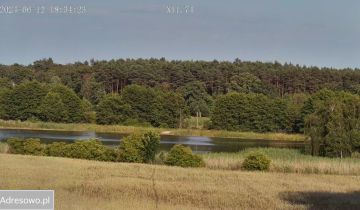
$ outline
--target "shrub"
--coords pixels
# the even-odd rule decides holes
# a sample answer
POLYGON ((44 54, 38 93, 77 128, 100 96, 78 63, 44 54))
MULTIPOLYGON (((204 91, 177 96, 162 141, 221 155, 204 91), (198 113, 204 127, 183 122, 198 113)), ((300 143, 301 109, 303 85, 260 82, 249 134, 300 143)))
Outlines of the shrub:
POLYGON ((121 162, 122 162, 143 163, 144 161, 143 157, 141 155, 141 149, 140 151, 141 146, 140 143, 135 136, 129 136, 127 137, 126 137, 122 140, 119 148, 119 152, 117 160, 121 162))
POLYGON ((79 141, 75 141, 75 143, 67 144, 63 142, 56 142, 46 145, 40 143, 40 139, 26 139, 12 138, 7 140, 8 148, 8 153, 20 154, 39 155, 43 155, 59 157, 66 157, 73 158, 94 160, 105 161, 116 161, 117 155, 117 151, 113 148, 109 148, 105 146, 99 141, 96 139, 85 140, 79 141))
POLYGON ((271 161, 268 157, 263 154, 259 152, 252 152, 254 153, 250 153, 245 159, 242 165, 242 167, 243 169, 252 171, 257 170, 263 171, 264 170, 268 170, 270 165, 271 161))
POLYGON ((44 146, 40 143, 40 139, 26 139, 26 140, 18 138, 11 138, 7 140, 7 141, 9 148, 9 153, 18 154, 37 155, 44 155, 44 146))
POLYGON ((67 144, 63 142, 53 142, 55 143, 48 144, 46 147, 46 154, 49 156, 62 157, 66 157, 67 152, 66 151, 66 146, 67 144))
POLYGON ((16 138, 11 138, 7 140, 7 145, 8 143, 9 148, 8 152, 10 153, 17 154, 24 154, 24 139, 16 138))
POLYGON ((24 148, 24 154, 33 155, 44 155, 45 153, 44 148, 45 150, 44 144, 43 146, 40 142, 40 139, 33 139, 29 138, 31 139, 26 139, 23 144, 24 148))
POLYGON ((160 144, 160 138, 159 134, 150 131, 143 134, 141 139, 143 147, 141 152, 144 159, 144 162, 148 163, 154 161, 155 157, 155 155, 160 144))
POLYGON ((101 142, 96 139, 89 139, 91 140, 82 141, 84 140, 75 141, 75 143, 69 144, 68 143, 65 147, 66 157, 82 159, 95 160, 106 161, 108 158, 109 153, 108 148, 105 147, 101 142))
POLYGON ((119 150, 118 160, 124 162, 148 163, 154 161, 156 152, 160 144, 160 136, 154 132, 150 131, 145 133, 136 133, 124 138, 121 142, 119 150))
POLYGON ((200 156, 196 155, 193 154, 191 149, 192 148, 181 145, 176 145, 172 147, 167 156, 165 162, 166 165, 176 166, 185 167, 201 167, 205 165, 204 162, 200 156))
POLYGON ((117 149, 113 148, 106 148, 105 155, 103 161, 108 161, 115 162, 117 159, 117 153, 118 155, 117 149))

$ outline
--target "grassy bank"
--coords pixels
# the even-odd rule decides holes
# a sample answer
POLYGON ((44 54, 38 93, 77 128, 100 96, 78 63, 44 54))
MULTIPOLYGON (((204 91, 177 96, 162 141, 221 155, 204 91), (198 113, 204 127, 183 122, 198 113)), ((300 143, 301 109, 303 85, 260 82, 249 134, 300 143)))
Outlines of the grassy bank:
POLYGON ((270 168, 270 171, 275 172, 314 174, 330 174, 353 175, 360 175, 360 159, 352 158, 346 158, 342 159, 336 158, 314 157, 309 155, 305 155, 296 150, 285 149, 269 148, 258 148, 254 149, 250 149, 237 153, 214 153, 202 154, 206 164, 206 167, 210 169, 233 170, 241 170, 241 165, 246 155, 253 151, 259 151, 267 155, 272 160, 270 168))
POLYGON ((32 122, 24 121, 26 122, 16 121, 8 121, 0 120, 0 128, 10 128, 33 129, 56 130, 79 131, 87 131, 104 132, 127 133, 131 133, 137 131, 141 131, 154 130, 167 135, 188 136, 196 136, 219 137, 230 138, 253 139, 258 139, 286 141, 302 141, 306 138, 302 135, 298 134, 272 133, 265 133, 243 132, 238 132, 218 130, 209 130, 187 129, 175 129, 161 128, 139 127, 132 126, 110 125, 84 124, 67 124, 61 123, 39 122, 32 122))
POLYGON ((159 166, 138 164, 112 163, 49 157, 42 157, 0 154, 0 189, 55 189, 55 209, 149 209, 293 209, 318 208, 347 209, 354 208, 360 204, 359 194, 354 192, 359 190, 360 177, 354 176, 320 175, 294 174, 226 171, 204 169, 185 169, 174 167, 159 166))

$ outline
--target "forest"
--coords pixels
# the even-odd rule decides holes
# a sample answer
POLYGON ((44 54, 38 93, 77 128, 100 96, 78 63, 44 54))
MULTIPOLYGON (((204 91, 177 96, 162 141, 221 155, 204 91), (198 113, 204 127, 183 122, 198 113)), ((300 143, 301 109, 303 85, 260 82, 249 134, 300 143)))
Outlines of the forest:
POLYGON ((313 141, 312 153, 339 156, 347 155, 360 148, 360 134, 358 124, 360 117, 360 69, 341 69, 310 67, 276 62, 251 62, 238 59, 232 62, 226 61, 169 61, 164 58, 158 59, 122 59, 106 61, 93 60, 62 65, 54 63, 52 58, 35 61, 30 65, 0 65, 0 118, 6 120, 39 120, 49 122, 78 123, 83 122, 103 124, 113 124, 179 128, 186 127, 185 119, 194 116, 208 117, 205 128, 210 129, 265 132, 307 133, 313 141), (332 149, 321 147, 325 145, 333 144, 332 149), (348 139, 345 143, 339 139, 348 139), (340 149, 335 151, 335 147, 340 149))

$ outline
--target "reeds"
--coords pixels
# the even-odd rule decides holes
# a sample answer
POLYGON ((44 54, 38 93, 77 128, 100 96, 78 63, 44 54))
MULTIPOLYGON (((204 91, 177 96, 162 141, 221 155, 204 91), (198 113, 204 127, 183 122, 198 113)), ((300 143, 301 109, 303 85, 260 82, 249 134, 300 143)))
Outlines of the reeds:
POLYGON ((237 153, 214 153, 202 154, 207 168, 211 169, 230 170, 241 170, 241 164, 247 154, 253 151, 259 151, 267 155, 272 160, 271 165, 269 170, 272 172, 295 173, 314 174, 326 174, 349 175, 360 175, 360 159, 352 158, 345 158, 341 159, 337 158, 315 157, 302 154, 299 150, 271 148, 253 148, 255 149, 250 149, 237 153))

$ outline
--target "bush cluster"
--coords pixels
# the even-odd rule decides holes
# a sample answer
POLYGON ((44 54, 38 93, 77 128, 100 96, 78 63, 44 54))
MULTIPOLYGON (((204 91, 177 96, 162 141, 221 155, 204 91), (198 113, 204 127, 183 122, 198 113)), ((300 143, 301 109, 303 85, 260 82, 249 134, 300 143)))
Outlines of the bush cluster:
POLYGON ((123 139, 120 144, 118 160, 122 162, 128 162, 145 163, 154 162, 156 152, 160 144, 160 136, 154 132, 150 131, 145 133, 136 133, 129 136, 123 139))
MULTIPOLYGON (((36 155, 73 158, 80 159, 96 160, 100 161, 121 162, 146 163, 154 163, 157 150, 160 144, 160 137, 156 132, 148 131, 150 132, 136 133, 124 138, 121 142, 119 148, 111 148, 104 146, 98 139, 83 140, 79 140, 72 143, 56 142, 49 144, 41 144, 39 139, 26 139, 12 138, 7 141, 9 148, 9 153, 17 154, 36 155)), ((201 167, 205 165, 204 162, 200 156, 193 154, 191 148, 181 145, 175 145, 167 155, 162 151, 158 157, 162 161, 157 161, 167 165, 185 167, 201 167)))
POLYGON ((271 161, 267 156, 262 153, 258 152, 252 152, 254 153, 250 153, 245 159, 242 165, 242 167, 243 169, 252 171, 257 170, 261 171, 268 170, 270 166, 271 161))
POLYGON ((39 139, 32 139, 32 138, 25 140, 17 138, 12 138, 7 141, 7 142, 9 146, 9 152, 12 153, 18 154, 35 155, 44 155, 44 150, 45 146, 41 144, 39 139))
POLYGON ((154 161, 156 152, 160 144, 160 137, 156 132, 148 131, 150 132, 136 133, 131 135, 123 139, 118 149, 106 147, 98 139, 83 140, 79 140, 72 143, 56 142, 49 144, 41 144, 39 139, 26 139, 12 138, 7 141, 9 148, 9 153, 17 154, 36 155, 42 155, 60 157, 66 157, 79 159, 83 159, 105 161, 111 161, 147 163, 154 161))
POLYGON ((200 156, 193 154, 191 148, 186 146, 180 145, 176 145, 171 148, 171 149, 167 155, 165 162, 166 165, 176 166, 185 167, 201 167, 205 165, 204 162, 200 156))
POLYGON ((64 157, 104 161, 115 161, 117 156, 115 149, 106 147, 99 141, 95 139, 76 141, 72 143, 67 144, 63 142, 56 142, 49 144, 41 144, 39 139, 24 139, 12 138, 7 141, 9 148, 9 152, 14 154, 37 155, 47 156, 64 157))
POLYGON ((91 140, 83 141, 77 141, 74 143, 66 145, 65 149, 66 155, 66 157, 81 159, 95 160, 104 161, 109 161, 113 158, 112 157, 111 153, 107 153, 108 149, 99 141, 95 139, 89 139, 91 140), (108 154, 110 154, 110 157, 108 157, 108 154))

